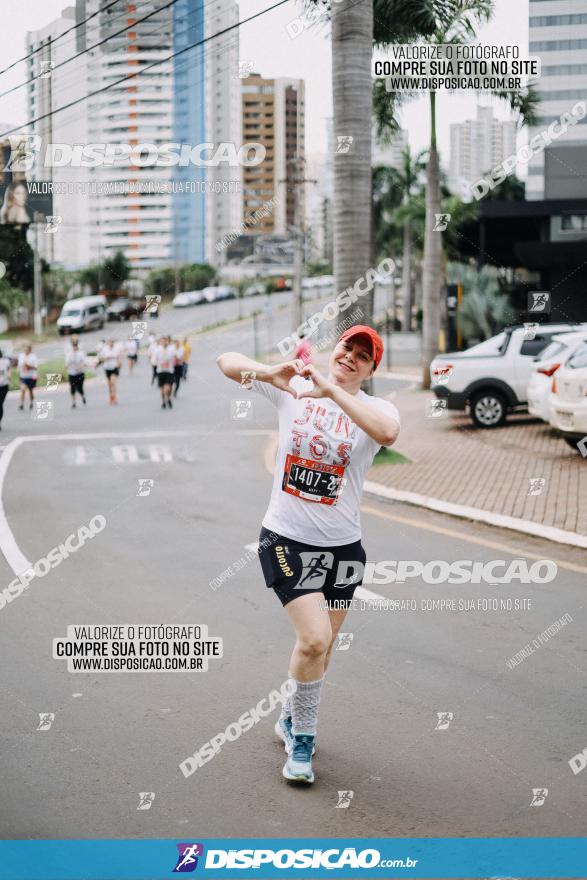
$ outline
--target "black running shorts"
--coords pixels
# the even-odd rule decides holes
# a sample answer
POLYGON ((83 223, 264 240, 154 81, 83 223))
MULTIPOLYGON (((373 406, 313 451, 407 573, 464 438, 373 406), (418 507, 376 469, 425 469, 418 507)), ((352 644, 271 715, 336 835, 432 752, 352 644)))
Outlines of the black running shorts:
POLYGON ((170 372, 157 372, 158 380, 158 385, 160 388, 167 385, 172 385, 174 378, 174 374, 170 372))
POLYGON ((317 547, 277 535, 263 527, 259 537, 259 556, 267 587, 274 590, 283 606, 300 596, 320 592, 333 608, 348 608, 356 587, 361 585, 366 555, 360 540, 346 545, 326 547, 317 547))

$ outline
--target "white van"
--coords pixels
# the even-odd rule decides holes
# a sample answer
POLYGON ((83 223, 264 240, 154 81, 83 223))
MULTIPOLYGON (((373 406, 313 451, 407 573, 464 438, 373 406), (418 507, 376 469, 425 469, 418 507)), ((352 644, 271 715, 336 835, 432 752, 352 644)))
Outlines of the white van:
POLYGON ((63 305, 61 313, 57 321, 58 331, 60 335, 94 329, 101 329, 104 325, 106 318, 106 311, 107 301, 103 295, 96 295, 69 300, 63 305))

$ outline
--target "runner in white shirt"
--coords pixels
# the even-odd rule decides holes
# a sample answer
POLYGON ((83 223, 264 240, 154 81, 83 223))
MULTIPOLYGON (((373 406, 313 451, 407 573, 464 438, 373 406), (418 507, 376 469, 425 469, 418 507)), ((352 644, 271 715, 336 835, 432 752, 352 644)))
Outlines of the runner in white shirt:
POLYGON ((4 356, 2 351, 0 349, 0 431, 1 429, 1 423, 3 416, 3 412, 4 402, 9 389, 11 370, 12 365, 10 359, 4 356))
POLYGON ((117 381, 122 363, 122 351, 120 343, 111 337, 100 349, 98 353, 99 363, 103 364, 108 384, 110 405, 118 403, 116 392, 117 388, 117 381))
POLYGON ((158 383, 161 392, 162 408, 172 408, 171 395, 174 376, 174 363, 176 355, 176 349, 169 336, 163 336, 160 344, 157 348, 155 354, 158 383))
POLYGON ((393 445, 399 433, 399 413, 390 402, 365 394, 360 387, 381 361, 384 343, 374 329, 360 324, 343 333, 330 357, 328 377, 300 359, 270 367, 233 352, 221 355, 217 362, 224 375, 264 395, 278 409, 279 441, 271 499, 261 530, 259 545, 260 560, 267 586, 273 589, 287 611, 297 637, 288 670, 296 689, 284 706, 275 728, 289 755, 282 772, 287 780, 308 783, 315 780, 311 765, 322 683, 335 639, 347 613, 355 589, 361 582, 366 555, 361 543, 360 503, 365 475, 380 447, 393 445))
POLYGON ((134 367, 136 364, 138 359, 139 343, 139 339, 129 338, 125 344, 126 355, 129 368, 129 374, 132 375, 134 367))
POLYGON ((87 364, 86 357, 83 351, 79 348, 79 344, 76 337, 75 342, 72 338, 71 346, 66 357, 66 363, 72 403, 72 408, 76 408, 76 392, 80 395, 85 406, 86 400, 84 392, 84 387, 85 371, 87 364))
POLYGON ((30 401, 29 409, 33 410, 34 392, 34 388, 36 387, 38 375, 38 360, 36 356, 32 351, 32 345, 28 343, 25 347, 24 352, 19 355, 18 364, 20 387, 20 402, 19 409, 24 410, 24 401, 27 390, 30 401))

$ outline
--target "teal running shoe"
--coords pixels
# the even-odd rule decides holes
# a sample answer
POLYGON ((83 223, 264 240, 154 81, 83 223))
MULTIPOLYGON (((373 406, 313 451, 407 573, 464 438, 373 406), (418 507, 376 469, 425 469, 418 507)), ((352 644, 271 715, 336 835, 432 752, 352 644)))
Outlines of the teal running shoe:
POLYGON ((309 734, 298 734, 293 737, 293 747, 283 768, 283 775, 287 780, 306 784, 310 784, 314 782, 314 775, 311 762, 312 758, 314 742, 314 736, 309 734))
MULTIPOLYGON (((289 754, 293 745, 292 722, 291 716, 287 716, 286 718, 278 718, 274 728, 275 732, 279 738, 283 741, 285 752, 289 754)), ((316 751, 315 744, 313 747, 312 755, 314 755, 316 751)))

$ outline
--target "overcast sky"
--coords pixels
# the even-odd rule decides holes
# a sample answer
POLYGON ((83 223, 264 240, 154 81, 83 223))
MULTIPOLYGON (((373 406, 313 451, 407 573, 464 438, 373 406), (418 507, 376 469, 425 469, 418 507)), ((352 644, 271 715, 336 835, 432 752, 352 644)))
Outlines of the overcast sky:
MULTIPOLYGON (((300 0, 291 1, 240 28, 240 59, 253 62, 254 69, 266 77, 284 76, 304 79, 306 84, 307 130, 306 152, 324 152, 326 148, 326 120, 332 113, 329 25, 316 24, 293 39, 287 34, 286 25, 301 15, 302 5, 300 0)), ((23 56, 26 30, 36 30, 52 21, 68 3, 60 0, 2 0, 2 27, 0 31, 0 69, 23 56)), ((522 58, 528 55, 528 0, 495 0, 496 13, 491 24, 480 31, 480 40, 487 43, 519 45, 522 58)), ((440 151, 444 162, 448 161, 449 123, 475 117, 476 97, 472 94, 463 93, 456 95, 438 95, 438 134, 440 151)), ((412 148, 418 151, 426 146, 429 134, 427 99, 420 97, 402 111, 401 122, 408 129, 412 148)), ((0 123, 22 123, 26 121, 25 103, 26 89, 22 88, 7 98, 0 98, 0 123)), ((0 92, 23 81, 26 75, 24 64, 20 64, 12 70, 0 76, 0 92)), ((242 20, 272 4, 271 0, 240 0, 240 19, 242 20)), ((496 103, 496 115, 508 119, 508 111, 496 103)))

